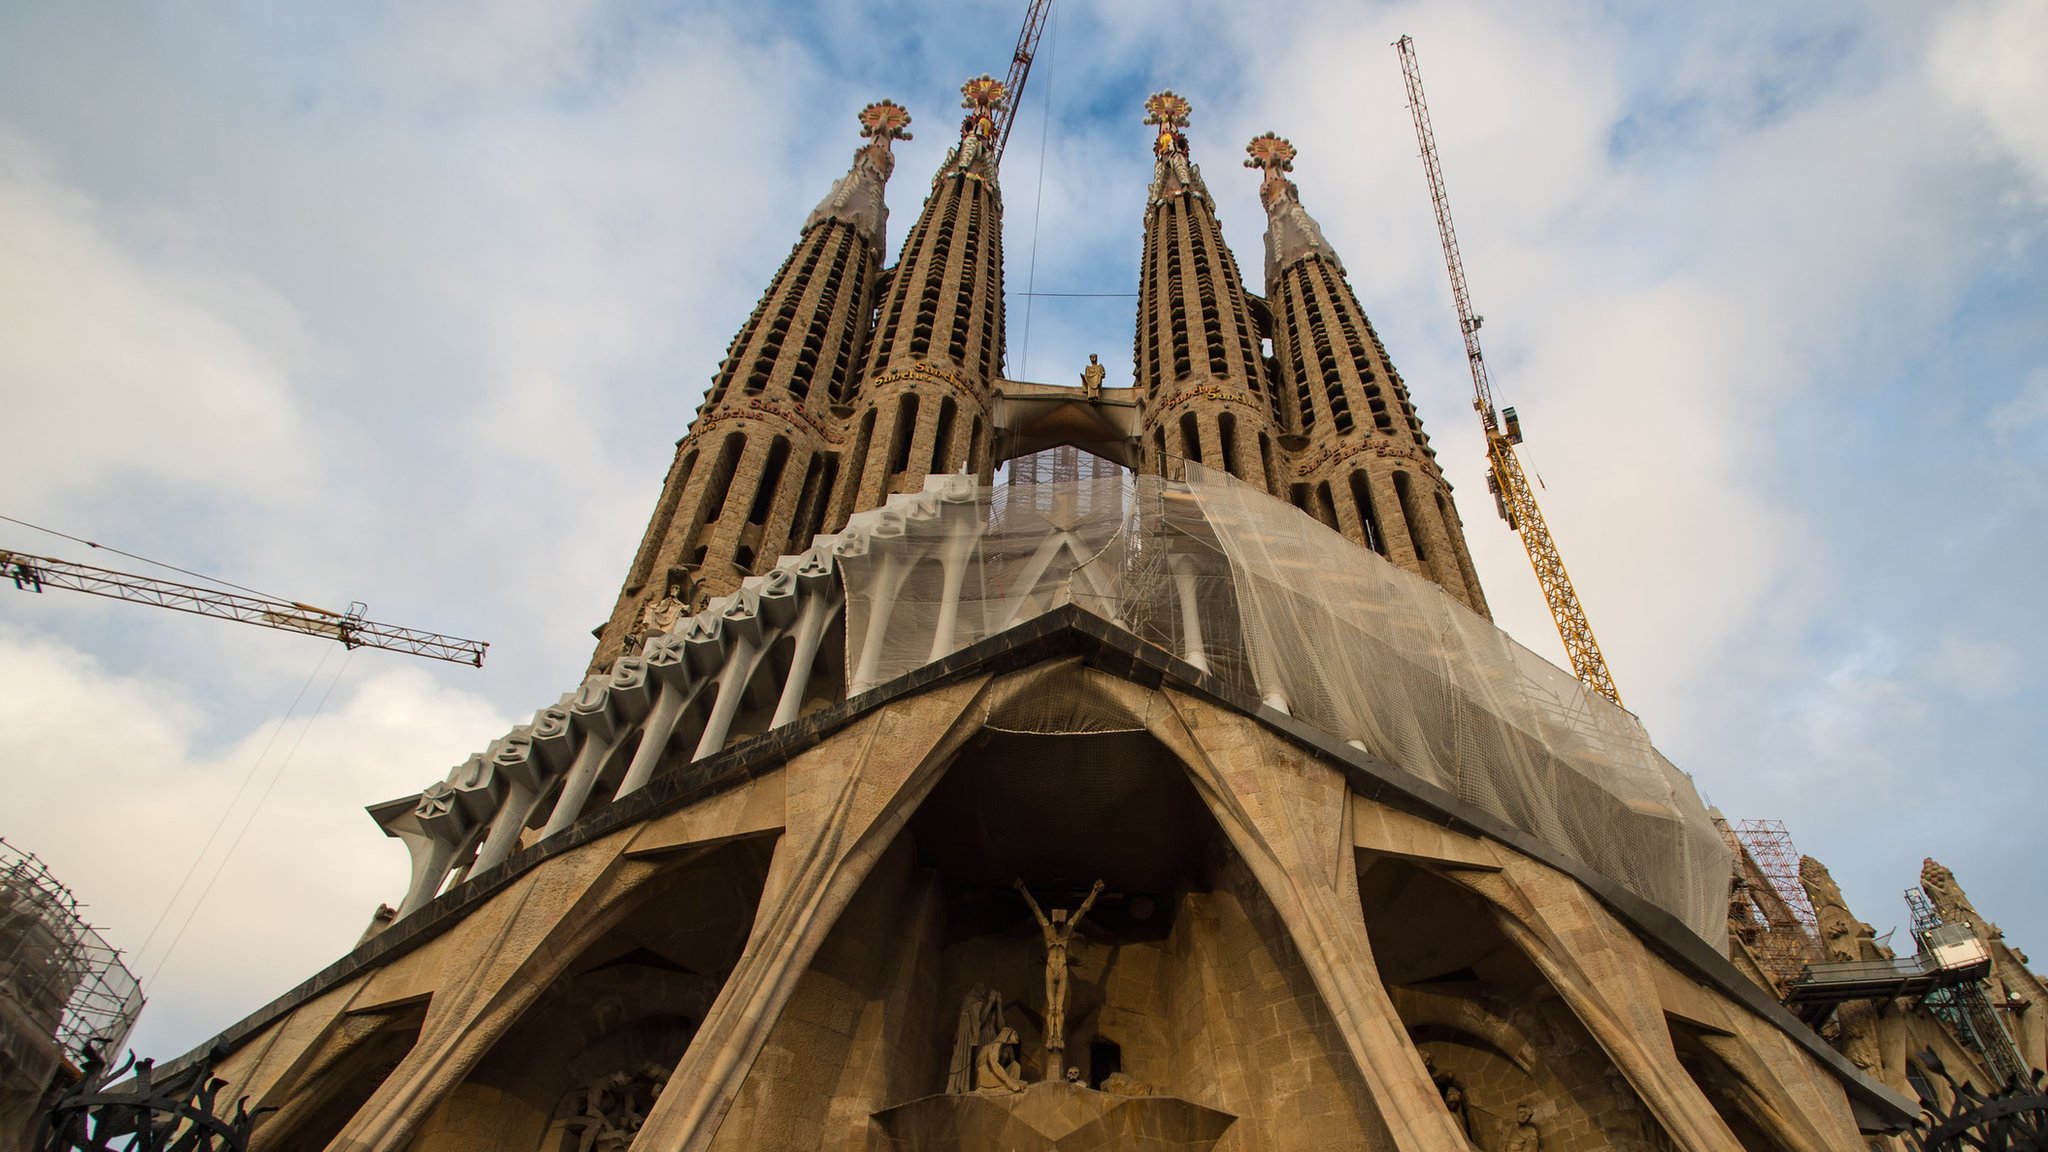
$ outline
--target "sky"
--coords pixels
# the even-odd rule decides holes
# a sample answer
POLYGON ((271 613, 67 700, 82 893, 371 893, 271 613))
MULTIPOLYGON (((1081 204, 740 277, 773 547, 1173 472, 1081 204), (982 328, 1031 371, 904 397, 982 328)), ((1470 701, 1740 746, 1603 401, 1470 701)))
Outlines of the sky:
MULTIPOLYGON (((145 1056, 181 1054, 340 956, 406 883, 406 854, 361 809, 419 789, 577 682, 692 413, 730 340, 856 145, 857 110, 889 96, 916 117, 891 189, 893 254, 956 127, 959 82, 1008 67, 1022 3, 454 0, 406 5, 0 6, 0 513, 293 599, 492 642, 480 671, 67 593, 0 592, 0 834, 48 862, 149 986, 135 1045, 145 1056)), ((1495 384, 1528 433, 1523 458, 1624 698, 1662 748, 1730 818, 1779 818, 1879 932, 1900 924, 1923 857, 1941 859, 2016 945, 2048 951, 2048 891, 2038 884, 2048 702, 2048 116, 2048 0, 1794 0, 1784 3, 1063 0, 1043 42, 1004 165, 1010 291, 1133 293, 1149 164, 1142 98, 1170 86, 1194 102, 1190 139, 1250 288, 1260 287, 1262 215, 1242 144, 1269 129, 1298 146, 1295 177, 1405 378, 1458 496, 1497 623, 1560 665, 1564 657, 1518 540, 1490 512, 1462 352, 1392 41, 1414 35, 1495 384)), ((1008 375, 1071 384, 1091 351, 1127 382, 1134 300, 1011 296, 1008 375)), ((0 546, 133 569, 134 563, 0 521, 0 546)))

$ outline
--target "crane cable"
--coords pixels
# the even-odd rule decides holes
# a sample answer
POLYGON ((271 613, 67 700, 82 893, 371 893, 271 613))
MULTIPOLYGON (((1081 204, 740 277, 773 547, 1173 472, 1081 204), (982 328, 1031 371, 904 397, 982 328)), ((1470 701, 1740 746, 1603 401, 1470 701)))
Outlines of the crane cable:
POLYGON ((1052 119, 1052 90, 1056 59, 1057 33, 1057 3, 1047 9, 1047 37, 1044 117, 1041 133, 1041 151, 1037 175, 1037 184, 1027 274, 1026 304, 1020 354, 1019 377, 1028 377, 1028 357, 1033 300, 1040 294, 1034 292, 1036 255, 1042 210, 1043 185, 1049 145, 1049 130, 1052 119))
POLYGON ((240 804, 255 776, 333 652, 333 648, 323 647, 320 659, 250 765, 235 793, 221 809, 219 817, 161 911, 134 953, 139 957, 146 952, 186 890, 205 858, 217 841, 230 815, 240 804))
MULTIPOLYGON (((199 911, 205 904, 228 862, 232 858, 289 766, 314 723, 318 720, 334 690, 346 672, 353 655, 353 649, 345 650, 344 660, 328 683, 313 711, 299 731, 292 745, 271 775, 263 791, 215 866, 206 883, 180 923, 177 930, 143 983, 145 988, 152 987, 199 911)), ((265 747, 265 754, 289 721, 289 712, 285 721, 281 721, 265 747)), ((195 872, 207 849, 202 849, 200 856, 195 859, 187 880, 195 872)), ((228 815, 224 811, 221 823, 216 824, 215 835, 219 832, 228 815)), ((315 674, 307 682, 309 687, 320 670, 316 667, 315 674)), ((253 779, 255 768, 253 764, 249 779, 253 779)), ((262 755, 258 756, 257 764, 261 763, 262 755)), ((208 847, 213 843, 210 835, 208 847)), ((322 665, 327 660, 323 654, 322 665)), ((157 929, 152 928, 152 937, 157 929)), ((237 802, 241 794, 238 790, 237 802)), ((245 778, 244 789, 248 782, 245 778)))

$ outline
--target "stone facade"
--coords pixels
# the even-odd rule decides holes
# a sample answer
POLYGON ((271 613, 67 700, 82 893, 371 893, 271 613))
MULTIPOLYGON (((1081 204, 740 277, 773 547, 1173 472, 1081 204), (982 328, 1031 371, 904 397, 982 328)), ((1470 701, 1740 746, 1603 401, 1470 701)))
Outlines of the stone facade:
POLYGON ((303 989, 220 1038, 229 1095, 280 1108, 257 1129, 256 1149, 395 1149, 1127 1147, 1104 1134, 1121 1098, 1160 1100, 1125 1117, 1172 1146, 1242 1149, 1499 1149, 1512 1147, 1523 1107, 1544 1149, 1863 1149, 1856 1117, 1903 1107, 1809 1035, 1803 1041, 1708 950, 1685 946, 1582 879, 1368 783, 1369 761, 1283 731, 1169 673, 1113 675, 1058 658, 1012 672, 964 660, 932 682, 816 717, 801 751, 757 743, 706 765, 686 791, 658 787, 555 840, 540 842, 383 932, 303 989), (1053 903, 1078 895, 1083 877, 1106 882, 1073 960, 1067 1051, 1077 1072, 1065 1105, 944 1093, 962 998, 997 989, 1033 1093, 1043 1085, 1037 928, 1005 879, 1014 872, 1053 903), (1089 698, 1095 736, 1032 732, 1045 693, 1089 698), (988 1131, 1044 1142, 975 1143, 988 1131))
MULTIPOLYGON (((1271 135, 1252 142, 1267 213, 1267 302, 1245 292, 1185 136, 1186 101, 1156 95, 1134 388, 1073 388, 1074 401, 1002 380, 1001 204, 992 145, 1002 86, 985 76, 963 88, 968 115, 892 271, 882 271, 883 187, 909 116, 885 101, 863 112, 863 144, 739 336, 688 436, 583 684, 421 793, 371 808, 414 859, 409 892, 349 956, 215 1040, 225 1097, 272 1109, 255 1132, 256 1152, 686 1152, 763 1147, 843 1150, 1205 1148, 1232 1150, 1862 1152, 1911 1119, 1909 1045, 1970 1057, 1939 1023, 1879 1004, 1840 1013, 1827 1040, 1789 1014, 1753 956, 1560 846, 1578 842, 1405 770, 1218 673, 1204 655, 1245 601, 1195 595, 1165 536, 1120 543, 1173 574, 1181 647, 1138 635, 1140 613, 1082 605, 1108 547, 1077 548, 1073 508, 1053 501, 1027 576, 965 588, 967 544, 905 552, 918 524, 974 525, 998 445, 1092 436, 1173 482, 1188 459, 1232 473, 1445 591, 1355 554, 1476 629, 1485 607, 1449 493, 1401 382, 1291 179, 1292 148, 1271 135), (926 655, 877 672, 887 639, 926 655), (1032 583, 1058 564, 1073 578, 1057 596, 1032 583), (921 578, 940 591, 918 601, 895 594, 921 578), (842 575, 866 564, 868 601, 842 575)), ((2045 991, 1943 873, 1929 871, 1929 898, 1991 945, 2002 1009, 2018 1019, 2045 991)), ((1830 948, 1875 948, 1817 877, 1830 948)), ((1594 819, 1606 831, 1679 810, 1643 801, 1594 819)), ((1348 548, 1282 505, 1245 493, 1334 548, 1348 548)), ((2038 1062, 2044 1042, 2036 1008, 2017 1041, 2038 1062)), ((1700 906, 1719 916, 1711 874, 1700 906)))

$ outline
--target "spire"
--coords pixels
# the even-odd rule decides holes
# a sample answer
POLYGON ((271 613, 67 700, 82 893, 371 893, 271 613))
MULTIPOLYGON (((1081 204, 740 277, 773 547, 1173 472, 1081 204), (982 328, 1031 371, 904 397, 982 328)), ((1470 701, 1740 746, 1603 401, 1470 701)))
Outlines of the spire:
POLYGON ((1258 194, 1268 214, 1268 229, 1265 235, 1265 274, 1268 285, 1276 281, 1282 270, 1312 254, 1323 255, 1342 273, 1343 266, 1316 222, 1301 205, 1298 187, 1284 173, 1291 172, 1296 151, 1288 140, 1268 131, 1247 144, 1245 167, 1259 169, 1264 173, 1258 194))
POLYGON ((1333 248, 1300 204, 1298 189, 1288 176, 1297 153, 1289 141, 1269 132, 1248 142, 1246 166, 1263 171, 1260 193, 1268 213, 1266 287, 1277 371, 1273 387, 1291 425, 1285 495, 1330 528, 1378 552, 1397 565, 1433 581, 1477 613, 1489 614, 1449 490, 1402 380, 1357 299, 1333 248))
POLYGON ((858 228, 878 255, 883 248, 887 214, 884 191, 894 165, 892 142, 913 139, 906 129, 912 120, 909 112, 889 99, 868 104, 859 115, 862 138, 868 142, 856 150, 848 175, 835 181, 829 194, 808 217, 803 228, 806 233, 824 220, 840 220, 858 228))
POLYGON ((1168 89, 1146 99, 1144 124, 1157 128, 1153 141, 1155 168, 1147 203, 1134 362, 1144 410, 1142 430, 1150 468, 1178 477, 1182 459, 1217 468, 1269 492, 1283 492, 1275 469, 1279 411, 1260 346, 1263 335, 1198 168, 1190 163, 1186 133, 1191 107, 1186 99, 1168 89))
POLYGON ((1148 204, 1157 205, 1169 197, 1185 193, 1207 201, 1208 191, 1198 168, 1190 161, 1187 137, 1182 130, 1188 126, 1191 104, 1187 99, 1170 90, 1164 90, 1147 98, 1145 124, 1159 129, 1154 141, 1155 173, 1148 194, 1148 204))
POLYGON ((885 99, 868 105, 858 116, 863 140, 848 173, 808 218, 798 241, 732 343, 687 435, 680 441, 659 501, 609 621, 601 628, 591 670, 598 671, 710 597, 731 593, 749 575, 773 565, 784 552, 799 551, 825 528, 840 469, 842 437, 831 415, 853 397, 859 380, 882 257, 883 191, 893 165, 892 143, 907 138, 910 114, 885 99))
POLYGON ((928 474, 966 471, 986 477, 990 467, 989 396, 1002 371, 1004 337, 1001 216, 1002 204, 996 179, 995 118, 1009 97, 1005 84, 985 74, 963 83, 960 137, 934 175, 931 192, 906 237, 896 267, 884 273, 871 346, 850 421, 846 480, 835 495, 828 521, 837 525, 852 513, 881 505, 891 493, 917 491, 928 474))
POLYGON ((995 188, 997 152, 995 114, 1007 106, 1009 95, 1006 85, 986 73, 962 85, 962 108, 968 111, 962 122, 960 139, 934 177, 934 186, 949 176, 964 175, 972 179, 986 181, 991 189, 995 188))

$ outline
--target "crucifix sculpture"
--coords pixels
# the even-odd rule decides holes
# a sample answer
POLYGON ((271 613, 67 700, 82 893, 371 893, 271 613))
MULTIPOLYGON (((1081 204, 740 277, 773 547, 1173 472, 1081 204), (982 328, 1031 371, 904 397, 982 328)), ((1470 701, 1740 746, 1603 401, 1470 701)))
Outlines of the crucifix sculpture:
POLYGON ((1021 879, 1014 880, 1014 886, 1023 897, 1041 928, 1047 955, 1045 977, 1046 1004, 1044 1029, 1046 1054, 1044 1077, 1048 1080, 1059 1080, 1064 1074, 1065 1021, 1068 993, 1069 949, 1078 925, 1104 889, 1103 881, 1097 880, 1080 906, 1070 914, 1066 909, 1054 909, 1048 917, 1032 896, 1021 879))

